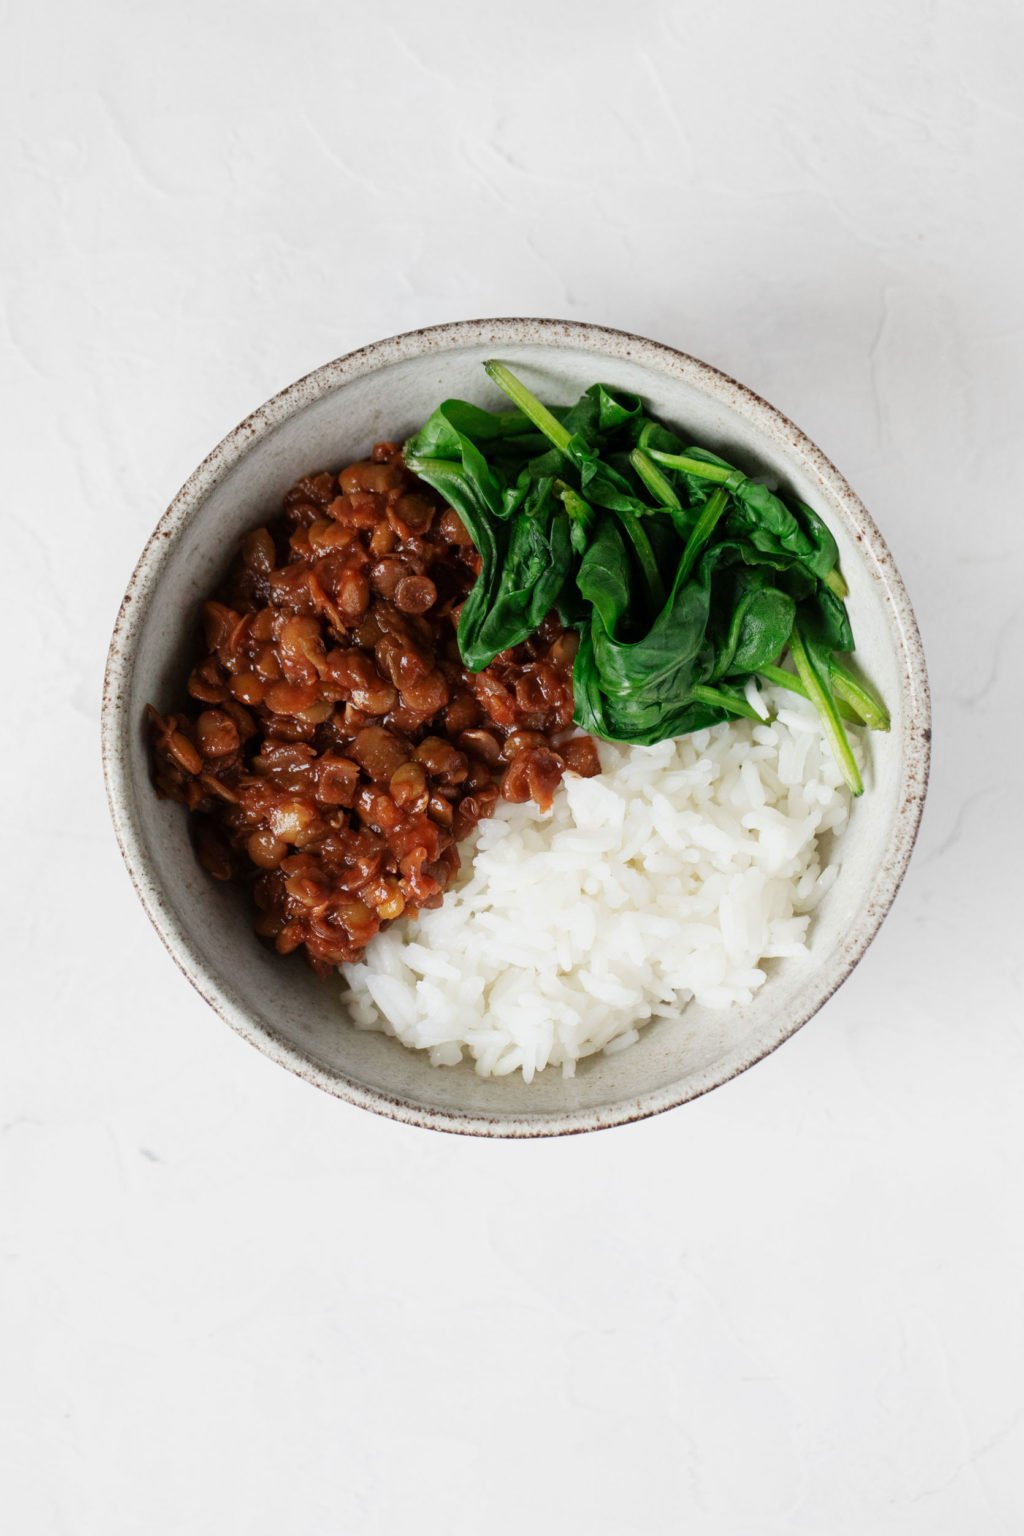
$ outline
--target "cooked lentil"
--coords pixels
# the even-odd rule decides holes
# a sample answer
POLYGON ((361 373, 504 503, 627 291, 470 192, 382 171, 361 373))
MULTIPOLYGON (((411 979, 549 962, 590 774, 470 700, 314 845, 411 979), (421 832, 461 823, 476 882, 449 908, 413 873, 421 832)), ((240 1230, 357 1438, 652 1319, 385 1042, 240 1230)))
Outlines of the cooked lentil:
POLYGON ((187 681, 188 708, 165 716, 149 708, 156 787, 191 811, 197 857, 212 877, 249 883, 257 910, 256 931, 282 953, 303 949, 318 974, 359 957, 373 935, 407 911, 437 906, 459 865, 458 842, 493 809, 498 797, 548 806, 566 768, 588 777, 600 771, 594 742, 572 732, 572 668, 577 638, 551 615, 529 641, 499 656, 485 671, 472 675, 461 664, 456 639, 459 610, 479 570, 479 559, 457 514, 405 467, 397 444, 378 443, 367 460, 303 478, 285 495, 283 517, 246 535, 221 591, 203 606, 204 644, 187 681))

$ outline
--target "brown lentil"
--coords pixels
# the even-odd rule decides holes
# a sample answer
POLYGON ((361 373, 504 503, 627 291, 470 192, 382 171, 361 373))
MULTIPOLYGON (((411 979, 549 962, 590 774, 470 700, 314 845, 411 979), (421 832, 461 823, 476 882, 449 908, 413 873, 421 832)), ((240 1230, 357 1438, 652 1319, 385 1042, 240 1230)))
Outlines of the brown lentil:
POLYGON ((458 613, 479 569, 479 558, 457 513, 406 469, 397 444, 378 443, 369 458, 341 469, 305 476, 285 495, 283 517, 246 535, 222 589, 202 608, 204 645, 188 676, 186 709, 166 716, 148 710, 157 792, 179 800, 193 813, 197 858, 214 879, 240 879, 252 889, 256 932, 283 954, 303 948, 318 974, 358 957, 376 932, 405 913, 438 905, 460 862, 456 843, 492 812, 499 795, 548 807, 565 768, 588 777, 601 769, 593 741, 572 733, 572 665, 578 639, 550 616, 532 638, 475 675, 463 668, 457 646, 458 613))

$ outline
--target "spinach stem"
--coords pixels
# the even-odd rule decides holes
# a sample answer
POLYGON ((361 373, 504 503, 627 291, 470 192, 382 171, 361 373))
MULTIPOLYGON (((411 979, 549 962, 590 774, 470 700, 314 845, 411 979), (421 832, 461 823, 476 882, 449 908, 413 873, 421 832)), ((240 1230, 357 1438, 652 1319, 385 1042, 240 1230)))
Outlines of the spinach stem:
POLYGON ((860 796, 863 792, 863 782, 836 706, 836 702, 827 683, 822 681, 808 651, 798 626, 794 625, 790 638, 790 651, 799 676, 820 717, 835 758, 853 795, 860 796))
POLYGON ((592 506, 581 494, 563 480, 556 478, 553 482, 554 491, 559 496, 570 523, 570 540, 576 552, 582 554, 595 523, 595 515, 592 506))
MULTIPOLYGON (((721 466, 651 448, 646 451, 652 459, 663 465, 721 485, 736 483, 734 478, 741 472, 721 466)), ((848 587, 838 567, 834 567, 823 580, 837 598, 844 600, 848 594, 848 587)), ((635 466, 640 474, 639 466, 635 466)))
POLYGON ((588 502, 573 488, 566 482, 560 479, 555 479, 552 486, 561 499, 567 514, 571 520, 580 522, 588 527, 593 520, 593 511, 588 502))
POLYGON ((664 606, 666 597, 664 586, 651 545, 640 519, 628 512, 615 511, 615 515, 632 545, 646 582, 652 610, 655 614, 660 613, 664 606))
POLYGON ((647 451, 650 457, 658 463, 718 484, 724 485, 734 478, 738 473, 735 469, 650 448, 647 451))
POLYGON ((663 507, 681 511, 681 502, 673 487, 647 453, 638 448, 630 452, 630 463, 647 489, 663 507))
POLYGON ((496 361, 487 361, 484 365, 485 371, 492 380, 547 439, 561 452, 567 456, 571 435, 549 410, 526 388, 504 364, 496 361))
POLYGON ((464 479, 464 473, 461 466, 447 460, 410 454, 405 457, 406 466, 414 473, 429 479, 431 485, 436 480, 457 483, 464 479))
POLYGON ((805 699, 809 699, 809 694, 803 684, 797 676, 778 666, 767 664, 760 667, 758 675, 770 684, 784 688, 805 699))
POLYGON ((725 509, 729 499, 728 494, 724 489, 716 489, 709 497, 700 515, 689 536, 684 550, 676 580, 677 589, 682 587, 689 578, 702 549, 713 531, 725 509))
MULTIPOLYGON (((766 664, 759 669, 758 675, 767 683, 783 688, 804 699, 809 700, 808 691, 796 675, 777 666, 766 664)), ((837 696, 836 703, 839 714, 848 723, 859 726, 866 723, 847 702, 837 696)))
POLYGON ((738 716, 751 719, 763 725, 764 719, 747 702, 718 689, 701 685, 694 685, 689 692, 693 700, 711 707, 723 709, 738 716))
POLYGON ((830 681, 838 702, 847 704, 871 729, 887 732, 891 724, 890 715, 879 695, 865 682, 858 678, 833 656, 829 662, 830 681))

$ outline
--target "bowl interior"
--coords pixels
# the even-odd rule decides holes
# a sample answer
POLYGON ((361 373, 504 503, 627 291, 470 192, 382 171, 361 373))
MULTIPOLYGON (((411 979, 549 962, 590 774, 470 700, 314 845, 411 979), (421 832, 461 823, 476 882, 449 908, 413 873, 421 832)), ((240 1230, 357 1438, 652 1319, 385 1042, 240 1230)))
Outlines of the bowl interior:
POLYGON ((490 332, 364 354, 314 374, 237 430, 190 481, 168 513, 143 557, 112 651, 107 728, 108 774, 119 834, 140 893, 169 947, 205 996, 249 1039, 320 1085, 388 1113, 446 1127, 527 1134, 612 1123, 694 1096, 762 1056, 806 1019, 842 979, 868 940, 892 894, 892 864, 916 825, 918 802, 908 806, 908 787, 918 769, 920 693, 899 583, 885 549, 839 476, 781 416, 700 364, 650 344, 602 343, 602 332, 558 333, 525 340, 501 323, 490 332), (386 1036, 359 1032, 345 1018, 340 980, 318 981, 298 959, 283 960, 266 951, 252 933, 246 902, 237 892, 209 881, 195 864, 181 808, 157 799, 150 785, 143 719, 146 702, 172 709, 193 643, 198 604, 216 582, 244 530, 277 512, 282 494, 301 474, 356 459, 380 438, 403 439, 443 397, 460 396, 489 407, 501 403, 480 364, 496 354, 509 363, 543 399, 566 404, 596 379, 639 393, 666 422, 753 472, 769 472, 824 514, 838 537, 860 660, 893 709, 893 731, 871 737, 868 787, 838 848, 842 874, 816 915, 808 958, 778 963, 753 1004, 721 1013, 689 1005, 676 1020, 656 1022, 627 1052, 587 1059, 570 1081, 551 1068, 526 1088, 518 1077, 482 1081, 468 1064, 440 1070, 386 1036))

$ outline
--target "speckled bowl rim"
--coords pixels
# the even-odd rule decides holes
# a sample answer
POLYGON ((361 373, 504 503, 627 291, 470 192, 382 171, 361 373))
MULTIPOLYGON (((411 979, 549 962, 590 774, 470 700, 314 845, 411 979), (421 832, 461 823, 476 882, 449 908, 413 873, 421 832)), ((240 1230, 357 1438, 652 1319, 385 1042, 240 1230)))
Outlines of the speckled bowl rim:
POLYGON ((116 836, 136 892, 166 948, 195 989, 240 1036, 306 1081, 361 1108, 419 1127, 473 1135, 527 1138, 584 1132, 639 1120, 700 1097, 765 1058, 806 1023, 847 979, 878 931, 902 883, 915 842, 927 790, 931 736, 930 698, 921 638, 908 594, 881 532, 846 480, 816 445, 776 408, 718 369, 660 342, 599 325, 552 319, 498 318, 446 323, 385 338, 328 363, 285 388, 231 431, 190 476, 165 512, 142 552, 119 610, 106 664, 101 719, 103 769, 116 836), (887 596, 904 660, 901 682, 907 738, 902 789, 892 832, 862 917, 840 953, 809 976, 796 1009, 737 1062, 734 1057, 680 1082, 613 1105, 533 1116, 465 1113, 429 1107, 367 1087, 315 1060, 280 1035, 255 1022, 233 988, 211 972, 166 901, 150 863, 137 821, 136 786, 129 771, 131 733, 138 724, 129 718, 130 677, 137 641, 155 585, 176 553, 178 538, 216 485, 256 443, 290 417, 350 381, 403 360, 480 344, 567 345, 637 362, 684 381, 731 408, 769 438, 785 445, 841 506, 860 536, 861 550, 887 596))

